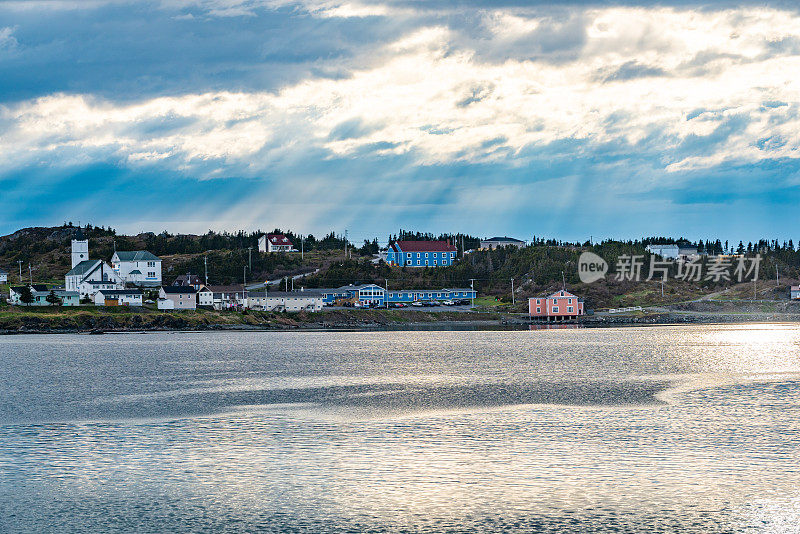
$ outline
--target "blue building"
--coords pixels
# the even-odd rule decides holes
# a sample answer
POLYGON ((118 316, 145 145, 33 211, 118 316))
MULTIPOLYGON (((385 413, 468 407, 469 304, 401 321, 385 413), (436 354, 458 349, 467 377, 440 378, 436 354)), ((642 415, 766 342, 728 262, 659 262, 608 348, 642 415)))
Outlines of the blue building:
POLYGON ((323 301, 325 305, 332 305, 348 303, 357 303, 364 306, 379 306, 384 304, 385 293, 385 289, 375 284, 363 284, 361 285, 348 285, 333 289, 325 289, 319 290, 323 296, 323 301))
POLYGON ((474 299, 477 294, 475 290, 468 288, 464 288, 429 290, 391 290, 387 291, 383 288, 374 284, 341 286, 340 288, 315 290, 322 294, 324 304, 329 306, 333 305, 358 304, 362 306, 382 306, 393 303, 410 303, 416 301, 436 301, 474 299))
POLYGON ((389 246, 387 253, 387 264, 395 266, 422 267, 436 267, 452 265, 456 258, 456 247, 445 241, 396 241, 389 246))
POLYGON ((461 288, 449 289, 448 288, 436 290, 391 290, 387 292, 387 301, 390 303, 410 303, 416 301, 431 301, 460 300, 476 298, 477 294, 475 290, 468 288, 461 288))

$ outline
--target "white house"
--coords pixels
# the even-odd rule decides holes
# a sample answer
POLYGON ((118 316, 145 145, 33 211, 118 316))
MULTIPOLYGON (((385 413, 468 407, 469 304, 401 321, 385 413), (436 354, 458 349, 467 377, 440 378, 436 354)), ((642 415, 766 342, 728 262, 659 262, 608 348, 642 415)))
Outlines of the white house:
POLYGON ((243 286, 237 285, 229 286, 206 286, 213 293, 213 306, 215 310, 236 309, 246 308, 248 304, 247 298, 248 292, 243 286))
POLYGON ((159 293, 159 309, 174 309, 178 310, 183 309, 196 309, 197 302, 196 299, 196 289, 190 286, 161 286, 159 293), (172 301, 172 308, 161 308, 161 300, 168 300, 172 301))
POLYGON ((680 255, 680 248, 675 244, 657 244, 653 245, 647 245, 646 250, 651 254, 657 255, 666 260, 677 260, 680 255))
POLYGON ((162 277, 161 266, 162 260, 158 257, 147 251, 116 251, 113 255, 111 261, 114 271, 126 282, 141 286, 160 286, 162 282, 162 277))
POLYGON ((93 299, 96 306, 137 306, 141 307, 143 304, 143 294, 141 290, 137 289, 126 289, 122 290, 100 290, 95 293, 93 299))
POLYGON ((480 249, 495 249, 501 247, 513 246, 519 248, 523 248, 527 245, 525 241, 520 240, 505 236, 507 237, 497 237, 481 240, 480 245, 480 249))
POLYGON ((214 302, 214 294, 212 290, 208 287, 202 284, 197 291, 197 306, 213 306, 214 302))
POLYGON ((800 300, 800 285, 796 286, 791 286, 790 294, 790 298, 793 300, 800 300))
POLYGON ((267 311, 286 311, 290 312, 307 311, 321 311, 324 305, 322 292, 310 290, 305 291, 283 292, 250 292, 248 296, 248 306, 250 309, 267 311))
POLYGON ((89 260, 88 240, 84 239, 81 230, 79 229, 71 243, 72 247, 71 254, 72 268, 65 276, 65 290, 73 292, 78 292, 81 297, 94 295, 100 289, 124 289, 124 283, 111 266, 101 260, 89 260))
POLYGON ((1 269, 0 270, 0 283, 7 283, 8 281, 8 274, 5 270, 1 269))
POLYGON ((258 248, 260 252, 297 252, 292 243, 284 234, 276 234, 272 233, 260 237, 258 243, 258 248))

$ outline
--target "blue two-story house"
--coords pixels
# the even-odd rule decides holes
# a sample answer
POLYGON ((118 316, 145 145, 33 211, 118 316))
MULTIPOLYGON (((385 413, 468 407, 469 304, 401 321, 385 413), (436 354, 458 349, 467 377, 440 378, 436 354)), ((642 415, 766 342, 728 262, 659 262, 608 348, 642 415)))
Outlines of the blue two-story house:
POLYGON ((387 264, 395 266, 422 267, 435 267, 452 265, 456 258, 456 247, 445 241, 396 241, 389 246, 387 252, 387 264))

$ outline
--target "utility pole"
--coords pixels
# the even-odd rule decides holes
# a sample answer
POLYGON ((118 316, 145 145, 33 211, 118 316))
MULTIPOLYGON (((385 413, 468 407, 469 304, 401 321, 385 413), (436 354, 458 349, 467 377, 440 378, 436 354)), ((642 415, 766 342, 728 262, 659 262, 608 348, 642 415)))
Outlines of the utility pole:
POLYGON ((384 279, 385 281, 385 291, 384 298, 385 308, 389 309, 388 308, 388 279, 384 279))
POLYGON ((349 230, 345 229, 345 248, 344 246, 345 259, 347 259, 348 255, 348 231, 349 230))
POLYGON ((31 286, 33 284, 32 273, 32 267, 30 263, 29 264, 29 277, 31 286))
POLYGON ((294 289, 293 284, 294 280, 294 276, 292 276, 291 279, 291 290, 293 293, 294 289))
POLYGON ((565 278, 564 271, 561 272, 562 276, 562 289, 565 290, 566 290, 565 283, 565 278))
POLYGON ((776 264, 776 286, 778 286, 780 285, 779 280, 778 268, 776 264))
POLYGON ((465 256, 464 237, 462 233, 461 238, 461 240, 462 260, 465 256))
POLYGON ((304 256, 304 237, 305 236, 301 235, 301 261, 303 260, 304 256))
POLYGON ((243 289, 245 285, 246 287, 246 273, 247 269, 246 266, 243 266, 243 279, 244 283, 243 284, 243 289))
POLYGON ((19 278, 20 284, 21 284, 23 280, 22 275, 22 266, 23 260, 18 260, 19 268, 19 278))
POLYGON ((252 248, 254 247, 250 246, 248 248, 248 267, 251 272, 252 272, 252 248))
POLYGON ((475 279, 471 277, 470 282, 470 286, 472 291, 471 294, 471 306, 474 307, 474 283, 475 279))
POLYGON ((208 271, 207 260, 207 256, 208 255, 204 256, 204 260, 205 278, 205 284, 207 287, 208 283, 208 271))
POLYGON ((512 306, 516 305, 515 304, 514 284, 514 278, 511 278, 511 290, 512 302, 512 306))

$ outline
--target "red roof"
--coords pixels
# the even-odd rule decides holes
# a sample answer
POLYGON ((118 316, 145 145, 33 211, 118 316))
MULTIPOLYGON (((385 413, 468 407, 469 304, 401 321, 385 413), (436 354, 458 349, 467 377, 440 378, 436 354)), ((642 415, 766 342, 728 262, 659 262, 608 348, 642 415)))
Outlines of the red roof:
POLYGON ((456 247, 445 241, 397 241, 396 244, 402 252, 427 252, 450 251, 454 252, 457 251, 456 247))
POLYGON ((267 239, 274 245, 287 245, 291 246, 292 244, 290 240, 283 234, 267 234, 267 239))

